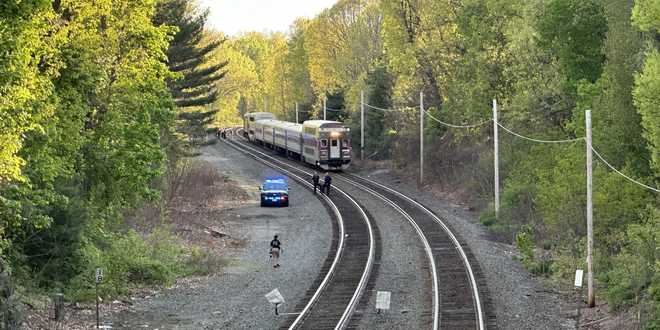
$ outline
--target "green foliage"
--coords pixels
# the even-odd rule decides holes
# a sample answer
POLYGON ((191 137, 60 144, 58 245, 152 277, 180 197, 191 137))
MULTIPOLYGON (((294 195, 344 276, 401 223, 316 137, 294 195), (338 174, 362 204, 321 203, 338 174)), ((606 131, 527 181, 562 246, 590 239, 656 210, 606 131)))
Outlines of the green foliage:
POLYGON ((652 328, 657 325, 659 321, 657 312, 660 307, 660 297, 658 293, 660 274, 660 219, 660 209, 649 206, 644 215, 644 219, 638 224, 630 224, 625 232, 622 252, 614 258, 613 267, 604 275, 604 281, 608 284, 604 295, 612 309, 618 309, 640 303, 650 305, 649 315, 643 317, 649 320, 648 328, 652 328))
POLYGON ((644 129, 643 135, 648 142, 648 146, 651 156, 651 165, 655 171, 657 179, 660 175, 660 77, 660 53, 654 50, 649 53, 642 71, 636 78, 636 86, 634 92, 634 96, 635 104, 641 116, 644 129))
POLYGON ((91 299, 95 293, 94 279, 95 269, 101 267, 104 271, 104 280, 99 286, 100 295, 110 297, 125 294, 132 288, 142 285, 166 285, 172 282, 176 277, 189 273, 185 267, 186 253, 178 244, 175 237, 171 236, 165 229, 159 229, 144 239, 133 231, 123 234, 116 234, 108 238, 107 246, 100 248, 94 245, 88 245, 83 250, 84 265, 82 270, 72 281, 68 289, 67 296, 77 300, 91 299))
POLYGON ((194 1, 188 0, 167 0, 158 2, 157 12, 153 19, 155 25, 176 27, 177 31, 172 40, 167 51, 169 70, 177 74, 168 81, 168 86, 174 98, 174 102, 180 109, 180 131, 191 137, 204 136, 203 131, 212 121, 218 109, 210 110, 208 106, 216 102, 219 95, 216 84, 226 75, 227 62, 217 62, 213 63, 209 60, 211 54, 219 49, 225 39, 205 38, 204 26, 208 16, 208 10, 201 11, 197 9, 194 1), (184 116, 191 113, 195 116, 184 116))
POLYGON ((532 228, 529 226, 523 226, 522 230, 516 235, 516 245, 521 254, 520 261, 528 270, 534 274, 541 274, 546 275, 549 273, 553 263, 547 258, 537 258, 535 251, 535 244, 532 232, 532 228))
POLYGON ((542 47, 553 53, 558 59, 568 81, 574 83, 582 79, 594 82, 600 75, 602 65, 605 59, 602 49, 603 41, 608 27, 601 2, 596 0, 552 0, 547 3, 545 9, 538 22, 539 41, 542 47))

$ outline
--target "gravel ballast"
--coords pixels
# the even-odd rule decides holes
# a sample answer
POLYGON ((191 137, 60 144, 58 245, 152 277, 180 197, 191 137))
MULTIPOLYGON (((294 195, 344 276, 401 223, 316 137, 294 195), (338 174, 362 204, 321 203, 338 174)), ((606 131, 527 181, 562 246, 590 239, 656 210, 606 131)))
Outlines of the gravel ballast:
POLYGON ((336 185, 360 201, 361 205, 365 207, 373 217, 381 238, 381 255, 372 291, 365 291, 365 296, 368 300, 367 304, 360 305, 354 315, 360 321, 351 323, 361 329, 424 329, 429 327, 432 321, 430 315, 432 311, 431 281, 428 266, 428 258, 419 237, 414 229, 405 218, 392 207, 379 199, 341 180, 335 179, 336 185), (391 291, 390 309, 376 313, 376 301, 377 291, 391 291))
POLYGON ((430 194, 421 192, 413 185, 402 183, 386 170, 379 170, 375 171, 363 170, 357 174, 377 181, 406 194, 424 204, 441 217, 447 219, 449 224, 467 243, 480 264, 486 278, 495 310, 499 329, 574 329, 575 321, 568 316, 575 312, 575 306, 566 303, 559 294, 548 288, 535 278, 518 262, 512 259, 517 253, 515 247, 490 240, 487 231, 478 221, 475 215, 465 211, 462 207, 434 197, 430 194))
POLYGON ((315 279, 329 251, 332 235, 332 221, 322 203, 303 186, 290 179, 290 208, 263 208, 258 205, 258 186, 265 177, 280 174, 222 143, 202 148, 200 158, 216 166, 219 172, 244 184, 254 197, 254 202, 242 207, 228 210, 222 222, 222 226, 246 241, 245 247, 231 252, 231 261, 219 274, 194 280, 184 285, 177 285, 155 296, 135 301, 133 307, 112 317, 114 328, 175 329, 274 329, 279 327, 287 316, 274 314, 274 306, 268 303, 264 295, 275 288, 279 289, 286 301, 279 309, 280 313, 298 312, 292 310, 315 279), (269 260, 269 242, 276 233, 282 243, 281 267, 274 269, 269 260))

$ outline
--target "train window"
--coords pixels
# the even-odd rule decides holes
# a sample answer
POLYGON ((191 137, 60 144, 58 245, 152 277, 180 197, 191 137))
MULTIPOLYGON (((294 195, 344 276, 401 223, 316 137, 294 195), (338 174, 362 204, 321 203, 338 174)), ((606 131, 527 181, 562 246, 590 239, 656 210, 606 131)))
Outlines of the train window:
POLYGON ((338 140, 331 140, 331 143, 333 147, 337 147, 338 143, 338 140))
POLYGON ((254 122, 255 120, 255 118, 253 117, 249 117, 250 121, 254 122))
POLYGON ((320 142, 321 142, 321 146, 323 147, 327 147, 327 140, 325 139, 321 139, 320 142))

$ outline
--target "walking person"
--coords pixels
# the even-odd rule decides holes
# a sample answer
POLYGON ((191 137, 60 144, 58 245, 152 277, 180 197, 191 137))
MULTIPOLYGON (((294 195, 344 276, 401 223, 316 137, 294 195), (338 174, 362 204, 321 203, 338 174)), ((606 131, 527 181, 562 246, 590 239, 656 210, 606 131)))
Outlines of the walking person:
POLYGON ((274 265, 272 266, 275 268, 280 267, 279 260, 280 255, 281 251, 281 243, 278 239, 278 235, 274 235, 274 239, 270 242, 270 254, 272 261, 274 265))
POLYGON ((319 178, 318 172, 314 172, 314 173, 312 177, 312 181, 314 188, 314 194, 316 194, 317 187, 321 187, 319 185, 320 176, 319 178))
POLYGON ((325 173, 324 182, 324 186, 326 195, 329 196, 330 192, 332 178, 330 176, 328 172, 325 173))

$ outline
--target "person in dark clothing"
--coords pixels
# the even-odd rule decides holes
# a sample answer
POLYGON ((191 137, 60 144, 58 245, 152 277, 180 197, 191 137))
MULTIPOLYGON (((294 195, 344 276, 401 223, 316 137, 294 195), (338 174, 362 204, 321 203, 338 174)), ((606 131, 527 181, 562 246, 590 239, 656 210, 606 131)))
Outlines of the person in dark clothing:
POLYGON ((316 194, 317 187, 319 187, 319 182, 320 178, 318 174, 318 172, 314 172, 313 176, 312 177, 312 181, 314 188, 314 194, 316 194))
POLYGON ((332 179, 329 174, 328 172, 325 173, 324 182, 324 187, 326 195, 329 196, 330 192, 331 183, 332 179))
POLYGON ((278 239, 278 235, 274 235, 274 239, 270 242, 270 255, 273 263, 273 267, 276 268, 280 266, 279 262, 279 258, 281 251, 281 243, 278 239))

